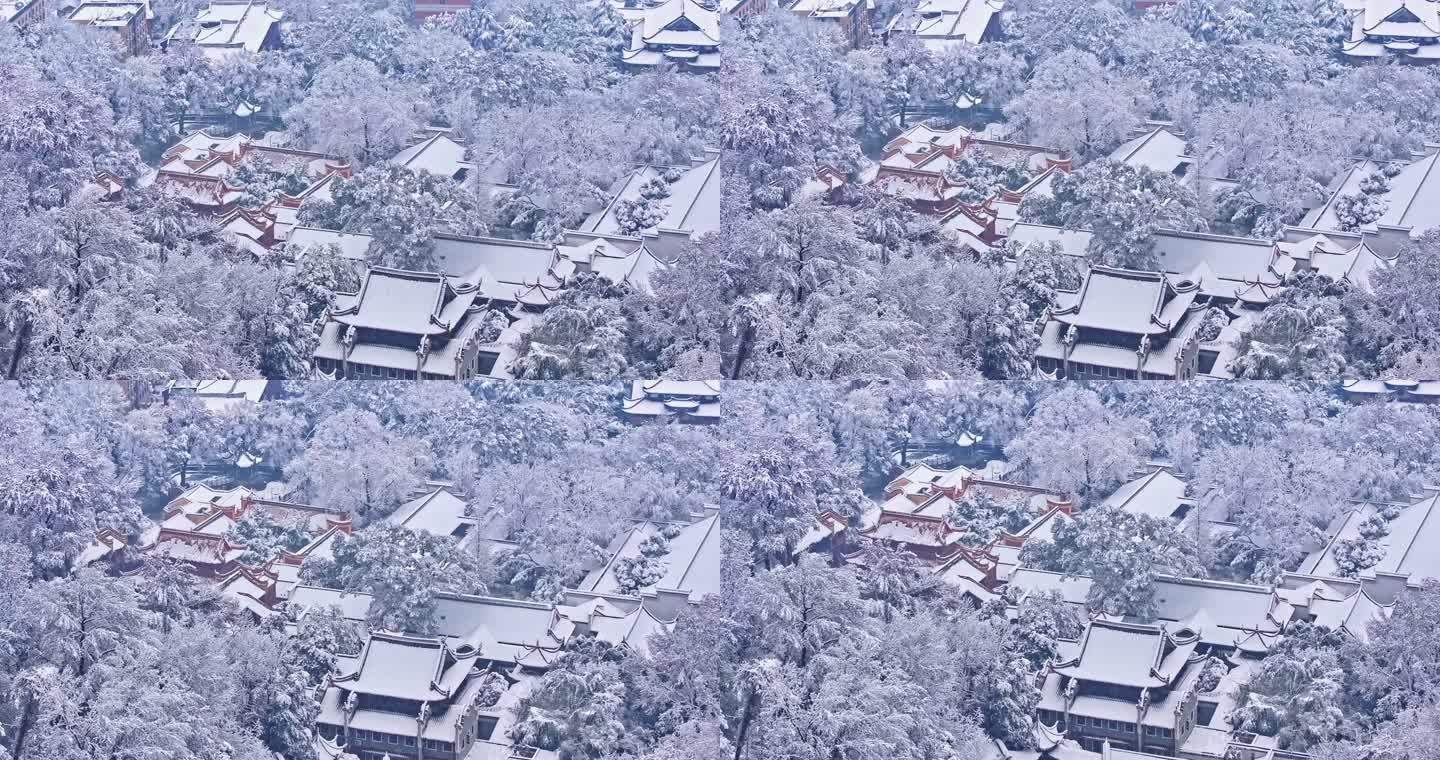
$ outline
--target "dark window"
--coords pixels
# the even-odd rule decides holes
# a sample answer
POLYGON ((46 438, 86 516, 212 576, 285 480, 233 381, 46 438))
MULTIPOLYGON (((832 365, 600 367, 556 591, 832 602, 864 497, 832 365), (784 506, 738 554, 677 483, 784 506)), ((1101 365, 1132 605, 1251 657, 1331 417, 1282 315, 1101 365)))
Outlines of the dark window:
POLYGON ((1211 372, 1218 359, 1219 353, 1215 351, 1211 351, 1201 350, 1198 356, 1198 371, 1203 374, 1207 374, 1211 372))
POLYGON ((1197 717, 1197 724, 1209 726, 1218 708, 1218 703, 1200 701, 1198 704, 1197 717))
POLYGON ((489 740, 497 727, 498 722, 498 718, 485 716, 481 716, 478 721, 477 728, 477 737, 481 740, 489 740))

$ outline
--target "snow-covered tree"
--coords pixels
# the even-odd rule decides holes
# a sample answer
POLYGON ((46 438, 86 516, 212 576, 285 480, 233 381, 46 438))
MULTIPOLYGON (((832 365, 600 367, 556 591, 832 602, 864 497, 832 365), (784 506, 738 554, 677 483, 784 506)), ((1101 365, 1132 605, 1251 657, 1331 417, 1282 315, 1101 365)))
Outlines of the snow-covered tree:
POLYGON ((1084 496, 1106 492, 1132 473, 1152 451, 1150 427, 1144 420, 1126 417, 1106 407, 1098 393, 1077 385, 1067 385, 1043 397, 1036 403, 1022 432, 1006 446, 1006 452, 1015 464, 1031 475, 1031 482, 1084 496))
POLYGON ((368 167, 349 178, 335 181, 329 203, 306 204, 302 211, 302 220, 307 223, 350 232, 365 232, 373 237, 365 256, 372 264, 429 271, 435 266, 431 253, 432 240, 437 233, 483 234, 488 231, 485 209, 474 195, 464 190, 452 179, 394 164, 387 163, 368 167))
POLYGON ((1387 549, 1381 542, 1374 538, 1362 536, 1342 539, 1335 544, 1332 554, 1338 574, 1342 577, 1356 577, 1364 570, 1374 566, 1386 557, 1387 549))
POLYGON ((1323 539, 1324 527, 1332 521, 1355 488, 1339 458, 1293 427, 1294 442, 1279 440, 1256 446, 1216 446, 1205 451, 1196 474, 1194 492, 1206 495, 1207 507, 1219 518, 1244 527, 1226 536, 1217 548, 1218 558, 1236 577, 1260 583, 1272 582, 1285 570, 1295 569, 1309 547, 1323 539))
POLYGON ((286 112, 286 122, 299 139, 315 150, 335 153, 364 165, 389 157, 405 146, 428 119, 428 107, 416 93, 392 80, 387 79, 374 63, 357 57, 348 57, 327 65, 317 73, 312 81, 306 98, 286 112))
POLYGON ((625 686, 620 674, 628 651, 599 641, 581 640, 554 663, 516 710, 516 720, 509 737, 518 744, 554 751, 567 760, 607 756, 633 747, 635 740, 629 736, 624 718, 625 702, 625 686))
POLYGON ((434 628, 434 593, 445 590, 463 593, 484 593, 486 586, 472 555, 460 550, 454 538, 387 526, 358 532, 336 543, 333 561, 304 567, 306 577, 333 587, 372 594, 367 618, 373 626, 399 632, 432 633, 434 628))
POLYGON ((966 490, 956 502, 947 519, 947 523, 961 534, 960 540, 970 545, 983 546, 1005 533, 1015 533, 1028 524, 1034 516, 1027 499, 1000 501, 990 492, 971 488, 966 490))
POLYGON ((226 535, 227 541, 244 546, 245 550, 239 560, 251 564, 264 564, 280 556, 281 552, 298 550, 310 542, 310 537, 302 525, 282 523, 263 510, 252 510, 241 518, 226 535))
POLYGON ((146 561, 142 577, 137 589, 141 595, 141 607, 154 613, 160 618, 162 631, 169 632, 175 624, 189 625, 195 615, 194 608, 208 596, 185 563, 165 557, 156 557, 146 561))
POLYGON ((1128 138, 1149 112, 1151 95, 1144 81, 1107 70, 1092 53, 1071 49, 1048 58, 1038 64, 1024 91, 1005 107, 1006 116, 1023 131, 1029 143, 1072 152, 1083 158, 1091 158, 1104 154, 1128 138))
POLYGON ((1380 372, 1401 366, 1407 358, 1425 368, 1423 357, 1440 353, 1440 331, 1434 299, 1425 295, 1440 285, 1440 233, 1432 230, 1401 247, 1392 265, 1374 273, 1370 279, 1374 298, 1364 298, 1358 293, 1351 294, 1351 299, 1359 304, 1358 312, 1351 317, 1352 324, 1362 336, 1367 351, 1350 353, 1356 359, 1371 360, 1380 372))
POLYGON ((1236 729, 1276 737, 1279 747, 1302 752, 1317 744, 1344 736, 1345 717, 1341 708, 1344 672, 1340 657, 1344 637, 1322 627, 1312 626, 1303 622, 1296 625, 1268 654, 1241 693, 1241 703, 1228 719, 1236 729))
POLYGON ((626 285, 616 285, 598 273, 580 276, 556 297, 530 330, 521 337, 517 356, 510 368, 515 377, 523 379, 595 379, 621 377, 630 374, 627 352, 630 323, 624 299, 631 289, 626 285))
POLYGON ((633 235, 654 227, 664 221, 669 211, 668 204, 659 198, 642 197, 622 199, 611 208, 622 234, 633 235))
POLYGON ((288 641, 285 655, 289 661, 306 673, 313 683, 320 683, 324 677, 337 670, 337 658, 358 654, 362 645, 362 633, 356 624, 346 618, 338 607, 330 606, 316 609, 307 609, 297 623, 295 631, 288 641))
POLYGON ((1420 589, 1408 592, 1399 597, 1390 616, 1371 625, 1367 641, 1348 641, 1342 656, 1348 675, 1346 681, 1347 701, 1356 722, 1367 727, 1373 727, 1401 716, 1405 711, 1433 706, 1440 691, 1440 660, 1434 647, 1440 635, 1440 591, 1431 584, 1420 589))
POLYGON ((352 408, 328 417, 318 425, 307 442, 303 453, 292 464, 294 483, 304 490, 311 502, 351 512, 362 524, 383 517, 416 489, 429 472, 431 452, 427 442, 391 433, 384 428, 374 413, 352 408))
POLYGON ((1352 194, 1343 194, 1336 197, 1333 207, 1341 230, 1353 231, 1375 222, 1386 213, 1389 207, 1388 201, 1382 197, 1366 192, 1352 194))
POLYGON ((1110 614, 1149 617, 1154 613, 1154 583, 1156 575, 1167 574, 1188 577, 1204 576, 1206 570, 1196 561, 1197 549, 1189 537, 1179 532, 1171 521, 1112 507, 1091 509, 1072 520, 1061 520, 1054 526, 1053 541, 1028 541, 1022 551, 1022 561, 1040 568, 1090 578, 1089 603, 1092 609, 1110 614))
POLYGON ((244 159, 226 179, 227 184, 242 193, 237 203, 248 208, 257 208, 276 201, 283 195, 297 196, 313 183, 306 173, 304 163, 295 163, 287 169, 281 169, 257 154, 244 159))
POLYGON ((1113 161, 1105 160, 1090 164, 1073 173, 1055 178, 1053 196, 1028 199, 1022 210, 1025 218, 1044 223, 1092 231, 1088 253, 1094 263, 1149 271, 1158 267, 1153 251, 1153 235, 1158 229, 1203 230, 1206 224, 1194 192, 1182 184, 1173 175, 1113 161))
POLYGON ((1057 590, 1028 593, 1017 602, 1014 621, 1007 631, 1006 642, 1007 649, 1028 661, 1032 670, 1038 671, 1059 654, 1058 640, 1063 639, 1076 640, 1083 631, 1084 626, 1079 608, 1069 603, 1057 590))
POLYGON ((1350 331, 1343 296, 1349 285, 1331 282, 1325 275, 1312 274, 1304 277, 1309 283, 1292 281, 1291 286, 1263 312, 1250 331, 1243 336, 1239 352, 1229 367, 1238 379, 1318 379, 1339 376, 1345 372, 1348 364, 1350 331))
POLYGON ((612 570, 616 578, 620 592, 627 594, 637 594, 642 590, 655 584, 664 578, 668 564, 658 557, 642 553, 638 556, 621 558, 613 566, 612 570))

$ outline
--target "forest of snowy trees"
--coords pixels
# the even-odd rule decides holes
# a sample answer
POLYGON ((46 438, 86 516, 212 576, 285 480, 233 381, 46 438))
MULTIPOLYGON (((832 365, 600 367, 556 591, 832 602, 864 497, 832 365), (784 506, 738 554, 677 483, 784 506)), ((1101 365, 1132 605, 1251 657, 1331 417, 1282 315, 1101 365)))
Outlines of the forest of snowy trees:
MULTIPOLYGON (((468 234, 496 232, 548 241, 577 223, 633 164, 687 160, 709 143, 714 80, 669 72, 621 73, 616 60, 627 29, 609 7, 527 0, 487 5, 416 26, 404 1, 298 0, 270 4, 285 14, 285 46, 250 56, 208 57, 192 46, 159 46, 162 36, 206 3, 159 0, 149 4, 156 45, 148 54, 127 57, 89 32, 59 18, 28 26, 0 25, 6 88, 0 104, 0 188, 8 213, 0 239, 0 340, 7 379, 128 379, 149 382, 172 377, 307 377, 318 330, 336 292, 355 289, 357 275, 330 251, 257 258, 220 230, 215 215, 196 212, 174 188, 146 180, 164 151, 191 130, 181 115, 226 115, 257 103, 284 123, 283 144, 345 157, 356 170, 328 202, 306 203, 300 222, 376 236, 373 264, 416 268, 428 261, 430 237, 439 229, 468 234), (446 125, 513 190, 500 198, 385 162, 429 124, 446 125), (125 187, 117 202, 95 178, 103 172, 125 187)), ((253 203, 296 191, 293 175, 247 162, 231 181, 253 203)), ((636 333, 618 344, 656 354, 664 337, 636 333)))
POLYGON ((1440 724, 1440 123, 1440 2, 1403 0, 0 0, 0 662, 0 760, 1249 760, 1432 760, 1440 724))
MULTIPOLYGON (((94 757, 314 757, 318 697, 371 631, 443 631, 438 605, 455 593, 554 604, 609 555, 617 532, 630 522, 680 520, 709 506, 720 508, 719 582, 641 646, 583 637, 569 642, 508 715, 507 740, 573 760, 696 757, 955 760, 990 756, 996 739, 1013 751, 1034 751, 1038 680, 1096 613, 1152 620, 1160 577, 1281 585, 1343 513, 1361 503, 1404 505, 1440 474, 1440 406, 1345 401, 1334 384, 963 384, 727 384, 720 425, 633 425, 619 414, 623 385, 334 383, 288 386, 277 398, 211 409, 184 395, 148 396, 131 383, 0 387, 5 427, 0 448, 0 536, 3 752, 16 760, 94 757), (860 529, 888 481, 936 452, 935 442, 982 439, 1004 480, 1073 495, 1073 517, 1020 551, 1020 566, 1090 579, 1089 599, 1068 601, 1055 592, 1004 593, 980 603, 910 550, 860 529), (301 582, 370 598, 362 619, 330 607, 258 616, 182 562, 145 546, 164 505, 198 483, 253 482, 256 476, 284 484, 285 500, 345 510, 355 525, 327 557, 302 564, 301 582), (1214 520, 1179 524, 1115 507, 1106 497, 1152 462, 1164 462, 1214 520), (386 518, 432 481, 443 481, 497 542, 475 543, 393 524, 386 518), (805 537, 827 512, 851 523, 845 547, 804 552, 805 537), (102 528, 128 539, 127 549, 97 562, 90 550, 102 528), (266 464, 266 474, 215 470, 240 452, 266 464)), ((1424 584, 1401 595, 1361 634, 1293 621, 1234 696, 1230 725, 1318 758, 1422 758, 1437 719, 1436 588, 1424 584)), ((961 499, 947 520, 976 543, 1015 532, 1034 514, 1013 514, 992 499, 961 499)), ((275 523, 246 517, 227 534, 256 571, 304 542, 275 523)), ((621 595, 655 585, 674 531, 655 537, 622 565, 621 595)), ((1357 578, 1382 555, 1393 515, 1377 518, 1336 578, 1357 578)))
MULTIPOLYGON (((998 18, 1003 32, 937 49, 902 34, 855 49, 831 28, 783 11, 719 17, 725 66, 717 75, 623 64, 635 10, 653 5, 496 0, 416 23, 411 4, 390 0, 279 0, 285 43, 254 55, 213 58, 189 46, 162 44, 166 32, 205 6, 194 1, 150 2, 152 50, 131 57, 62 19, 0 27, 8 86, 0 101, 0 189, 7 201, 0 272, 0 341, 7 378, 311 377, 317 339, 338 294, 356 289, 360 273, 333 248, 279 245, 259 256, 152 174, 169 148, 207 120, 260 109, 274 143, 344 158, 354 173, 298 210, 298 224, 373 237, 362 264, 431 271, 437 233, 560 242, 597 208, 613 202, 617 231, 636 236, 667 218, 663 183, 617 201, 614 188, 636 165, 680 166, 707 149, 722 151, 721 223, 643 281, 585 285, 581 277, 548 299, 494 373, 529 379, 655 378, 814 379, 1031 378, 1044 324, 1092 264, 1157 269, 1155 231, 1205 232, 1272 241, 1329 198, 1341 232, 1389 224, 1393 177, 1436 138, 1440 84, 1435 67, 1357 64, 1340 53, 1352 19, 1338 3, 1303 0, 1179 0, 1138 11, 1119 1, 1013 0, 998 18), (892 139, 936 110, 978 134, 1057 152, 1068 165, 1046 196, 1026 197, 1018 221, 1093 231, 1085 257, 1010 243, 998 228, 979 248, 961 243, 943 220, 865 178, 892 139), (464 182, 387 162, 427 127, 449 130, 477 168, 464 182), (1183 178, 1118 161, 1111 152, 1147 125, 1162 123, 1185 140, 1192 170, 1183 178), (1333 189, 1364 158, 1378 162, 1353 194, 1333 189), (817 176, 846 178, 838 190, 816 192, 817 176)), ((1249 380, 1436 375, 1440 338, 1434 298, 1440 242, 1423 220, 1373 274, 1280 270, 1263 311, 1245 316, 1240 337, 1217 371, 1249 380)), ((944 175, 975 210, 1038 177, 970 149, 944 175)), ((248 210, 304 189, 306 178, 259 160, 242 163, 229 181, 248 210)), ((493 343, 521 311, 493 303, 476 340, 493 343)), ((882 2, 868 17, 875 30, 916 11, 910 3, 882 2)), ((1241 307, 1217 302, 1203 340, 1212 340, 1241 307)))

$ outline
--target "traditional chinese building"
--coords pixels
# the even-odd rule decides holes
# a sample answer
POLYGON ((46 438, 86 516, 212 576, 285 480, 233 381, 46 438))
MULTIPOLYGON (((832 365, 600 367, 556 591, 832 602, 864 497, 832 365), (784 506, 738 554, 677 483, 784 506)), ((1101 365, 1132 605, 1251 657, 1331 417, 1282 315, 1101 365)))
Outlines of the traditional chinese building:
POLYGON ((1166 274, 1096 266, 1089 269, 1078 292, 1062 295, 1062 305, 1053 311, 1044 328, 1036 355, 1036 365, 1042 373, 1072 379, 1192 379, 1198 372, 1199 326, 1205 305, 1197 300, 1200 285, 1190 279, 1174 280, 1166 274))
MULTIPOLYGON (((1155 617, 1149 620, 1123 622, 1096 614, 1076 641, 1061 640, 1059 654, 1043 677, 1042 694, 1037 713, 1040 722, 1091 751, 1146 752, 1159 756, 1196 758, 1271 757, 1275 738, 1235 732, 1227 721, 1253 671, 1294 623, 1306 621, 1366 641, 1370 624, 1388 615, 1392 606, 1375 601, 1358 582, 1287 574, 1281 585, 1269 586, 1158 575, 1154 589, 1155 617), (1260 754, 1226 754, 1234 748, 1256 750, 1260 754), (1200 677, 1205 667, 1213 669, 1208 679, 1200 677)), ((1084 620, 1091 581, 1085 577, 1021 568, 1012 577, 1004 596, 1013 603, 1035 592, 1057 592, 1084 620)))
MULTIPOLYGON (((284 572, 291 586, 298 577, 298 567, 306 557, 325 546, 338 535, 350 533, 351 525, 348 513, 316 506, 264 498, 254 490, 242 486, 221 491, 202 484, 192 487, 170 502, 164 509, 158 532, 146 550, 149 555, 166 557, 185 563, 192 572, 203 577, 222 579, 241 567, 247 546, 231 538, 231 531, 248 515, 259 513, 278 523, 299 529, 311 537, 310 545, 294 552, 285 552, 276 562, 293 565, 296 570, 284 572)), ((267 562, 263 568, 250 567, 251 572, 275 571, 267 562)), ((286 589, 281 587, 279 599, 284 597, 286 589)))
POLYGON ((642 199, 642 189, 662 181, 668 195, 658 201, 664 208, 663 218, 650 230, 674 230, 694 237, 720 230, 720 190, 721 186, 720 155, 719 150, 707 150, 704 155, 692 159, 688 165, 670 166, 647 165, 637 168, 619 180, 611 190, 609 202, 602 208, 589 215, 577 228, 581 233, 624 234, 617 212, 621 205, 642 199))
POLYGON ((1351 18, 1351 31, 1342 46, 1342 53, 1349 58, 1359 60, 1391 59, 1429 63, 1440 59, 1440 3, 1433 0, 1345 0, 1344 5, 1351 18))
MULTIPOLYGON (((865 168, 853 181, 858 185, 870 187, 902 202, 915 211, 937 218, 945 229, 974 251, 986 251, 1003 241, 1017 220, 1020 203, 1031 194, 1046 194, 1055 175, 1070 172, 1071 164, 1066 152, 1044 147, 982 138, 975 132, 959 126, 942 131, 922 122, 888 142, 879 161, 865 168), (977 194, 957 176, 962 159, 972 159, 1004 168, 1014 181, 1010 187, 977 194)), ((810 189, 832 194, 851 181, 830 167, 820 167, 810 189)))
POLYGON ((576 587, 576 592, 632 596, 642 599, 647 608, 663 619, 672 618, 688 605, 720 591, 721 527, 719 509, 712 507, 684 522, 641 521, 615 538, 607 549, 608 559, 601 565, 591 570, 576 587), (641 557, 645 552, 655 552, 655 563, 663 569, 655 581, 636 588, 627 588, 620 576, 620 566, 641 557), (656 545, 663 546, 663 552, 652 549, 656 545))
POLYGON ((1068 495, 1053 490, 984 478, 964 466, 942 471, 921 463, 904 472, 887 486, 884 501, 863 515, 859 535, 901 547, 936 566, 934 571, 947 582, 957 585, 981 600, 1007 580, 1019 563, 1019 552, 1028 540, 1048 540, 1057 522, 1069 519, 1074 505, 1068 495), (993 538, 978 538, 966 534, 949 521, 959 501, 968 497, 982 498, 1027 517, 1022 528, 998 531, 993 538))
MULTIPOLYGON (((459 344, 446 349, 446 361, 463 358, 457 375, 447 364, 428 360, 421 377, 462 379, 481 375, 506 376, 520 337, 578 274, 591 273, 639 288, 648 288, 649 273, 672 264, 692 244, 688 233, 663 229, 634 236, 571 232, 558 244, 437 233, 432 242, 431 255, 436 267, 431 273, 381 271, 374 303, 387 305, 376 313, 378 321, 406 329, 381 328, 379 333, 364 333, 357 326, 356 345, 373 347, 354 355, 356 378, 399 378, 415 378, 415 353, 421 334, 412 330, 419 321, 427 323, 440 301, 428 298, 429 288, 439 293, 438 277, 443 276, 452 292, 458 284, 477 287, 471 302, 477 309, 487 306, 506 315, 510 322, 495 341, 475 344, 473 353, 457 354, 459 344), (357 357, 373 356, 378 362, 360 361, 357 357)), ((363 268, 372 239, 369 235, 300 227, 291 234, 286 249, 300 255, 309 247, 333 245, 363 268)), ((322 336, 316 368, 328 376, 342 370, 344 328, 349 327, 333 319, 322 336)), ((345 294, 336 308, 359 309, 356 299, 366 295, 363 286, 360 293, 345 294)), ((453 327, 464 330, 475 323, 468 320, 453 327)), ((433 338, 429 350, 431 354, 441 345, 433 338)), ((471 299, 469 292, 455 295, 471 299)), ((424 331, 440 329, 435 324, 424 331)))
POLYGON ((1345 398, 1354 401, 1369 401, 1380 400, 1426 404, 1440 403, 1440 380, 1421 380, 1397 379, 1378 380, 1348 379, 1342 382, 1341 393, 1345 398))
POLYGON ((466 380, 489 373, 496 356, 482 356, 481 345, 490 341, 479 337, 484 328, 481 317, 487 305, 481 297, 486 274, 478 271, 468 278, 453 279, 444 274, 374 267, 368 269, 358 292, 337 294, 336 303, 331 307, 314 356, 315 367, 320 373, 344 379, 439 379, 466 380))
POLYGON ((196 18, 180 23, 167 34, 165 43, 167 47, 171 45, 196 45, 208 59, 219 60, 236 54, 250 54, 281 48, 281 22, 285 13, 255 0, 212 0, 207 8, 200 11, 196 18))
MULTIPOLYGON (((372 632, 359 655, 339 658, 338 672, 325 688, 317 721, 317 749, 324 758, 338 758, 342 751, 367 760, 414 757, 418 760, 456 760, 464 758, 549 760, 554 753, 514 745, 508 736, 514 709, 573 640, 590 637, 644 654, 649 637, 674 625, 651 614, 646 605, 633 598, 568 591, 559 605, 446 593, 436 595, 436 631, 423 636, 412 632, 372 632)), ((288 605, 299 616, 314 608, 334 606, 355 623, 366 624, 370 595, 304 586, 297 588, 288 605)))
MULTIPOLYGON (((1389 259, 1399 247, 1429 230, 1440 227, 1440 150, 1440 143, 1427 143, 1422 150, 1406 160, 1392 162, 1360 161, 1339 178, 1328 198, 1306 214, 1300 225, 1301 234, 1332 233, 1361 235, 1368 247, 1389 259), (1379 173, 1389 179, 1373 196, 1381 211, 1374 219, 1349 229, 1341 212, 1342 198, 1366 194, 1367 180, 1379 173)), ((1429 0, 1412 0, 1412 3, 1440 7, 1440 3, 1429 0)))
POLYGON ((0 22, 13 24, 20 28, 42 21, 47 17, 49 0, 0 0, 0 22))
POLYGON ((692 424, 714 424, 720 420, 720 382, 713 381, 637 380, 632 383, 631 393, 622 404, 622 411, 630 420, 638 422, 650 422, 659 421, 692 424))
POLYGON ((1004 9, 1004 0, 923 0, 915 9, 900 13, 890 20, 885 31, 887 43, 896 35, 912 35, 930 51, 937 53, 954 44, 976 44, 998 38, 1000 31, 1001 13, 1004 9))
POLYGON ((648 68, 667 61, 683 69, 702 73, 717 72, 720 67, 720 40, 719 13, 691 0, 667 0, 662 4, 639 11, 636 18, 630 23, 630 39, 620 58, 629 67, 648 68))
POLYGON ((1041 722, 1055 727, 1090 751, 1099 751, 1106 742, 1113 748, 1141 750, 1173 757, 1196 727, 1199 696, 1198 680, 1205 657, 1198 631, 1184 625, 1169 631, 1165 625, 1150 625, 1092 620, 1077 642, 1061 640, 1058 662, 1052 662, 1042 686, 1038 715, 1041 722))
POLYGON ((761 14, 769 10, 770 6, 768 0, 721 0, 719 6, 722 13, 733 15, 737 17, 742 17, 761 14))
POLYGON ((1390 504, 1370 503, 1356 505, 1341 515, 1328 527, 1325 543, 1308 554, 1299 567, 1299 572, 1310 577, 1327 578, 1351 577, 1360 580, 1373 597, 1389 602, 1407 588, 1440 578, 1440 554, 1427 549, 1440 541, 1440 489, 1430 488, 1416 498, 1390 504), (1387 533, 1371 539, 1378 551, 1371 565, 1357 568, 1347 554, 1346 544, 1362 542, 1377 519, 1383 521, 1387 533))
POLYGON ((334 155, 266 145, 242 134, 220 137, 199 129, 167 150, 152 180, 155 185, 173 190, 198 212, 216 216, 220 225, 236 243, 260 256, 286 240, 296 225, 300 206, 308 201, 328 198, 332 182, 338 178, 351 176, 351 166, 344 158, 334 155), (282 194, 274 200, 258 207, 245 207, 245 192, 235 184, 234 177, 242 162, 255 161, 277 172, 299 172, 310 181, 310 185, 296 195, 282 194))
POLYGON ((280 383, 263 378, 206 380, 176 380, 167 384, 162 399, 166 404, 186 398, 195 399, 212 412, 221 413, 246 402, 256 403, 277 397, 280 383))
POLYGON ((422 21, 434 16, 456 13, 468 9, 472 6, 472 0, 417 0, 414 4, 413 17, 416 21, 422 21))

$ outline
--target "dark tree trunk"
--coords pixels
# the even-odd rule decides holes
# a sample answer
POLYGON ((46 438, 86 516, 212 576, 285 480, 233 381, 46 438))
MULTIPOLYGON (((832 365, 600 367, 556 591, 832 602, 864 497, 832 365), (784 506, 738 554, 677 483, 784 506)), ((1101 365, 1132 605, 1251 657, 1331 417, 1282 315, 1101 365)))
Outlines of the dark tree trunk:
POLYGON ((7 372, 7 380, 17 380, 18 370, 28 346, 32 326, 29 317, 23 318, 17 331, 14 345, 12 349, 9 366, 7 372))
POLYGON ((741 760, 747 733, 751 723, 758 698, 757 694, 752 690, 746 701, 737 731, 735 743, 735 751, 733 760, 741 760))

